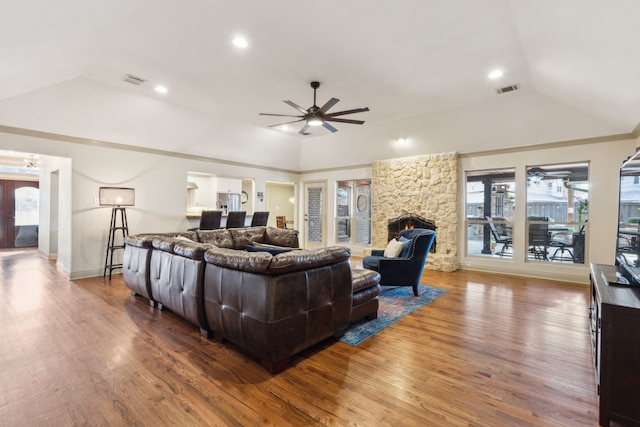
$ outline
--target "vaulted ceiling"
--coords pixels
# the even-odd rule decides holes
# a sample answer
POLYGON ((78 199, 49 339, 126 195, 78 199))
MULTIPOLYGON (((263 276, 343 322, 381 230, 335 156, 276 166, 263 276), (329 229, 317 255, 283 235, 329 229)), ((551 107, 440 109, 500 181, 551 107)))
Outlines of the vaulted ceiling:
POLYGON ((372 160, 438 152, 466 152, 628 133, 640 122, 640 24, 640 1, 620 0, 608 3, 597 0, 400 0, 392 2, 361 0, 312 2, 296 0, 261 1, 181 0, 2 0, 0 15, 0 125, 295 170, 303 170, 368 163, 372 160), (367 122, 363 125, 334 123, 337 133, 314 127, 308 137, 296 133, 303 125, 296 122, 288 131, 268 126, 288 119, 262 116, 258 113, 299 114, 282 100, 290 100, 306 108, 313 104, 312 80, 322 82, 317 94, 319 106, 332 97, 341 99, 332 112, 367 106, 371 111, 347 116, 367 122), (241 50, 231 43, 236 34, 247 38, 249 46, 241 50), (128 73, 147 80, 138 86, 122 81, 128 73), (519 90, 498 95, 496 89, 518 84, 519 90), (503 76, 493 80, 487 76, 494 68, 503 70, 503 76), (169 90, 163 94, 153 91, 159 83, 169 90))

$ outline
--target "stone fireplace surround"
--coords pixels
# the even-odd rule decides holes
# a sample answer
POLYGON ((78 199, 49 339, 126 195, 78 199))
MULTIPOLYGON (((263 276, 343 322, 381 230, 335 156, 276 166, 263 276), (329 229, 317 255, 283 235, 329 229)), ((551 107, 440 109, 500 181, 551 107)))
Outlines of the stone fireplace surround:
MULTIPOLYGON (((422 217, 414 213, 402 215, 396 218, 390 219, 387 227, 388 231, 388 235, 387 240, 389 241, 395 238, 397 238, 402 230, 409 229, 419 228, 436 231, 437 227, 434 221, 422 217)), ((436 253, 437 241, 437 237, 431 247, 430 252, 436 253)))
POLYGON ((388 242, 388 224, 390 219, 413 213, 432 220, 437 224, 437 251, 428 255, 426 268, 446 272, 455 271, 458 267, 456 230, 457 226, 457 171, 458 157, 456 153, 439 154, 375 161, 372 166, 372 248, 385 248, 388 242))

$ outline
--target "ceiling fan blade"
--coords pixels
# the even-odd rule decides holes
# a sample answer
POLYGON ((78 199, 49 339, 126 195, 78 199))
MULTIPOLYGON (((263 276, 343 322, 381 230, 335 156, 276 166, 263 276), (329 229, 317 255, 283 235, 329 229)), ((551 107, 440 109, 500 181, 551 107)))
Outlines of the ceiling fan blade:
POLYGON ((308 130, 310 126, 307 124, 305 124, 298 133, 301 134, 305 134, 307 130, 308 130))
POLYGON ((339 102, 339 99, 335 98, 332 98, 324 104, 320 109, 319 112, 324 113, 325 113, 331 108, 338 102, 339 102))
POLYGON ((295 103, 289 100, 285 100, 287 101, 282 101, 304 114, 308 114, 308 111, 295 103))
POLYGON ((304 120, 304 118, 300 118, 302 119, 287 122, 275 124, 274 125, 270 125, 267 127, 275 127, 288 124, 295 123, 299 122, 304 120))
POLYGON ((365 108, 360 108, 338 112, 333 113, 325 114, 325 117, 333 117, 341 115, 352 114, 361 112, 365 112, 369 111, 369 107, 363 107, 365 108))
POLYGON ((355 124, 364 124, 365 122, 361 120, 345 119, 338 118, 328 117, 325 116, 324 120, 326 121, 337 122, 355 124))
POLYGON ((297 115, 299 116, 291 115, 279 114, 263 113, 259 113, 259 115, 269 116, 286 117, 292 117, 303 118, 304 116, 297 115))
POLYGON ((322 126, 326 128, 327 129, 332 132, 336 132, 338 130, 326 122, 328 121, 323 121, 323 122, 322 126))

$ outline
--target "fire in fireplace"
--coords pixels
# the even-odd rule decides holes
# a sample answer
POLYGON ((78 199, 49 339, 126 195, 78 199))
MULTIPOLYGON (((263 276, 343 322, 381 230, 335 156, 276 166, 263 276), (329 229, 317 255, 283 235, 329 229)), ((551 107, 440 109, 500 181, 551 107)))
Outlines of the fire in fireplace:
MULTIPOLYGON (((405 229, 422 228, 436 231, 435 221, 421 217, 422 216, 412 213, 408 213, 389 220, 388 225, 388 241, 398 237, 400 232, 405 229)), ((435 239, 431 248, 431 252, 436 252, 436 241, 435 239)))

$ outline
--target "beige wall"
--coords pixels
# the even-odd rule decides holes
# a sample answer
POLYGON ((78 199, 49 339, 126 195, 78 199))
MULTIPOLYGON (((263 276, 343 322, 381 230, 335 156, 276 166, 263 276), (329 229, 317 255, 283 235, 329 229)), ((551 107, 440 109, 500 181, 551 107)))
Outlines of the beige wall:
MULTIPOLYGON (((115 186, 132 187, 136 189, 136 205, 127 209, 128 225, 130 234, 181 230, 185 230, 191 226, 186 217, 187 195, 185 189, 188 172, 208 173, 223 176, 254 179, 256 190, 265 192, 266 181, 296 182, 298 174, 235 164, 125 149, 97 143, 79 143, 49 138, 37 135, 26 135, 0 131, 0 148, 33 153, 65 159, 42 167, 41 188, 48 188, 49 171, 59 170, 60 193, 59 219, 58 263, 67 270, 71 279, 102 275, 109 229, 110 209, 98 206, 95 202, 99 186, 115 186)), ((41 217, 40 235, 49 235, 50 222, 41 217)), ((255 210, 264 210, 264 202, 255 201, 255 210)), ((43 240, 41 249, 45 254, 49 253, 48 243, 43 240)), ((42 198, 49 197, 45 189, 41 194, 42 198)))
POLYGON ((266 185, 266 195, 265 193, 266 210, 270 212, 268 220, 268 225, 275 227, 276 225, 276 216, 285 216, 288 221, 294 219, 294 203, 291 203, 290 198, 294 197, 295 194, 294 183, 281 183, 267 182, 266 185))
MULTIPOLYGON (((587 282, 589 262, 613 263, 617 221, 618 169, 623 160, 633 153, 640 140, 624 139, 601 142, 586 141, 579 144, 558 144, 491 152, 463 154, 454 163, 455 153, 375 162, 378 166, 386 164, 394 173, 385 178, 377 177, 380 187, 373 196, 374 229, 383 224, 386 231, 386 221, 402 212, 403 206, 421 210, 426 215, 433 210, 438 228, 438 253, 430 259, 429 269, 437 263, 452 269, 457 259, 461 268, 587 282), (525 169, 529 165, 589 161, 591 183, 589 219, 589 232, 585 265, 575 265, 527 262, 525 252, 515 252, 513 259, 495 260, 465 256, 464 171, 508 167, 516 167, 516 192, 526 187, 525 169), (439 169, 434 175, 434 158, 450 165, 445 173, 439 169), (408 185, 414 181, 422 181, 408 191, 397 191, 395 182, 408 185), (392 205, 397 212, 378 206, 378 202, 392 205), (454 233, 456 239, 443 238, 454 233), (441 182, 433 181, 439 175, 441 182), (451 173, 458 177, 452 180, 451 173)), ((187 229, 190 225, 185 215, 186 197, 185 184, 188 171, 254 179, 255 192, 266 192, 267 182, 296 183, 296 206, 300 205, 305 181, 324 181, 328 183, 327 218, 333 218, 335 210, 335 181, 342 180, 374 178, 372 165, 365 165, 297 173, 203 159, 195 159, 149 152, 122 149, 91 143, 76 143, 34 135, 26 135, 0 131, 0 148, 57 157, 41 177, 41 188, 47 188, 50 172, 58 171, 60 187, 58 261, 75 278, 102 274, 110 211, 95 204, 94 200, 100 185, 128 186, 136 188, 136 206, 127 209, 130 233, 187 229)), ((514 242, 524 241, 524 224, 514 226, 514 242)), ((328 221, 327 245, 335 244, 334 221, 328 221)), ((516 216, 524 218, 525 210, 524 202, 516 205, 516 216)), ((297 224, 303 224, 303 211, 301 207, 294 212, 297 224)), ((255 210, 266 210, 266 201, 255 200, 255 210)), ((374 231, 374 247, 383 246, 379 233, 374 231)), ((360 247, 351 247, 356 256, 364 253, 360 247)), ((40 235, 49 233, 45 220, 40 235)), ((41 250, 48 254, 47 242, 43 240, 41 250)), ((299 227, 303 241, 304 227, 299 227)))
POLYGON ((596 142, 590 139, 580 144, 564 144, 538 146, 527 149, 509 150, 461 155, 458 170, 458 225, 459 258, 461 268, 557 279, 584 283, 588 283, 589 269, 589 262, 613 264, 617 231, 619 168, 623 161, 634 152, 635 141, 631 139, 614 141, 596 142), (589 201, 589 220, 587 226, 585 264, 538 262, 531 262, 527 258, 525 230, 524 219, 526 215, 525 191, 526 185, 526 170, 528 166, 583 161, 589 163, 590 184, 589 201), (465 247, 466 241, 464 185, 466 171, 507 167, 516 167, 516 192, 515 223, 513 229, 514 253, 513 258, 495 259, 488 257, 466 256, 465 247))

